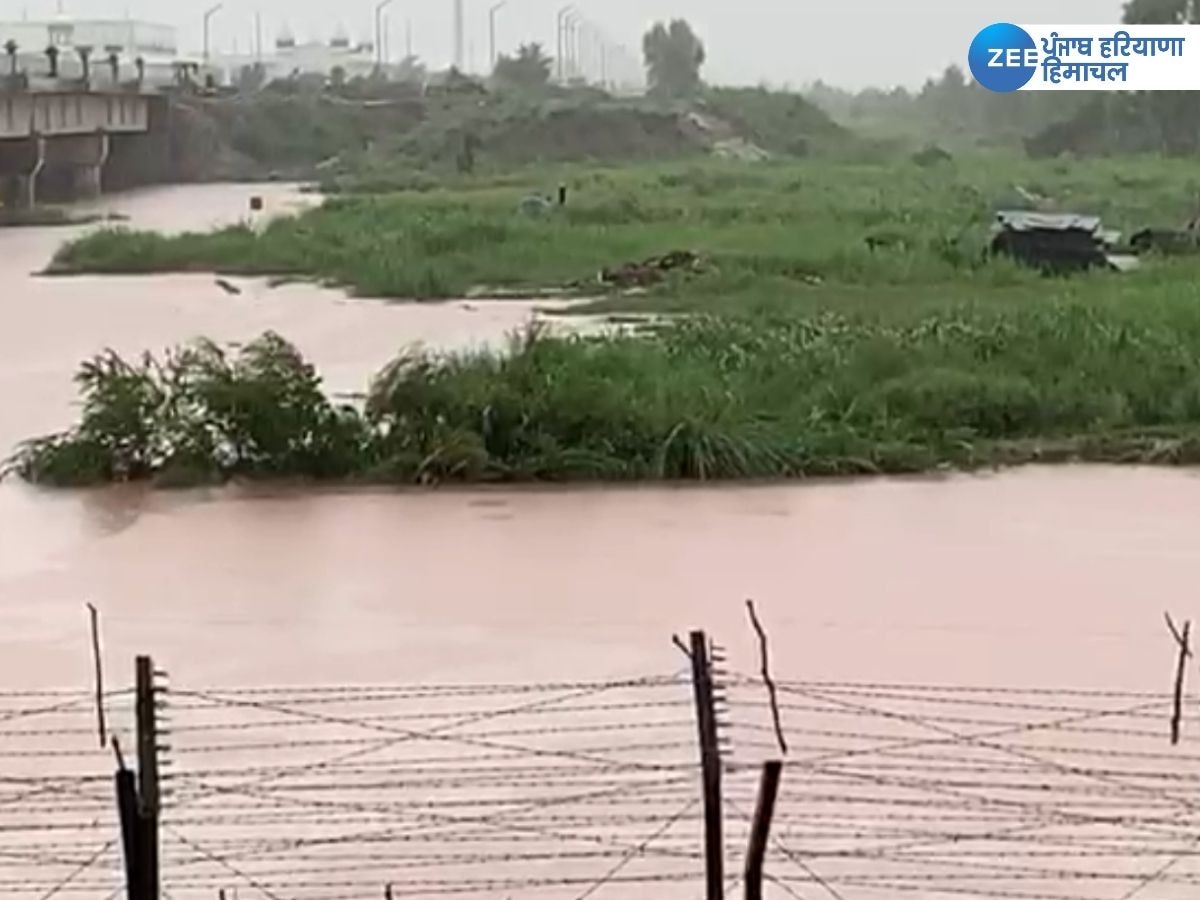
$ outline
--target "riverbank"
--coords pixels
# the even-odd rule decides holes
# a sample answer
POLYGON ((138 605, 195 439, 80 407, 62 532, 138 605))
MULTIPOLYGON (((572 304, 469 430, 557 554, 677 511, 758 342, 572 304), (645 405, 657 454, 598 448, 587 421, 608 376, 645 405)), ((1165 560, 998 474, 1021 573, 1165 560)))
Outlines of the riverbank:
POLYGON ((1185 167, 1149 161, 1135 179, 1117 162, 1070 166, 979 160, 934 172, 915 165, 884 168, 828 164, 657 167, 577 173, 565 206, 522 203, 531 187, 510 177, 428 192, 337 199, 293 217, 182 235, 100 229, 62 248, 50 269, 56 272, 216 271, 319 279, 381 297, 434 299, 462 295, 481 284, 502 285, 507 293, 598 290, 601 299, 566 312, 683 313, 647 334, 582 340, 525 333, 508 353, 406 354, 364 388, 366 408, 341 406, 324 395, 320 377, 287 342, 273 336, 231 357, 212 345, 171 355, 167 375, 113 356, 95 359, 83 373, 84 416, 76 430, 24 448, 11 469, 32 482, 75 485, 145 477, 168 485, 279 478, 400 483, 755 479, 915 472, 1058 460, 1194 463, 1200 429, 1200 266, 1194 258, 1154 261, 1137 272, 1050 279, 982 254, 988 219, 1011 190, 1102 213, 1111 227, 1176 221, 1183 213, 1185 167), (613 265, 655 254, 661 266, 613 265))
POLYGON ((27 209, 10 209, 0 208, 0 228, 41 227, 65 227, 128 221, 126 217, 116 214, 90 213, 76 213, 67 208, 50 206, 27 209))
POLYGON ((727 163, 647 165, 622 169, 574 169, 450 181, 418 191, 331 198, 320 208, 258 228, 240 226, 168 237, 145 231, 106 228, 62 247, 49 269, 56 274, 118 274, 195 271, 308 278, 345 287, 358 295, 402 300, 458 298, 484 286, 516 293, 570 292, 580 285, 610 293, 607 310, 713 311, 847 309, 900 313, 970 303, 1011 303, 1121 295, 1194 281, 1200 265, 1186 262, 1125 278, 1050 281, 983 254, 997 208, 1023 208, 1034 195, 1056 208, 1102 215, 1105 226, 1129 233, 1146 226, 1175 226, 1191 217, 1190 173, 1182 163, 1152 160, 1118 161, 1063 164, 977 156, 930 170, 910 162, 870 165, 808 161, 754 165, 727 163), (704 265, 646 280, 601 279, 601 274, 676 251, 694 252, 704 265), (557 204, 560 181, 567 189, 566 205, 557 204))

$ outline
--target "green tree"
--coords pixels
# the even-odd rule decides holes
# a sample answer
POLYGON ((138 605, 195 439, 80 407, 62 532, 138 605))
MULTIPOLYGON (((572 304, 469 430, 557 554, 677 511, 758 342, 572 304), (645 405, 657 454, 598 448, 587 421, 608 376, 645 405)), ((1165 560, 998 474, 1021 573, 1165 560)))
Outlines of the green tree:
MULTIPOLYGON (((1200 145, 1200 103, 1193 92, 1179 91, 1146 93, 1144 100, 1149 117, 1156 127, 1158 149, 1168 154, 1177 155, 1194 153, 1200 145)), ((1193 0, 1130 0, 1125 4, 1123 20, 1127 24, 1194 24, 1200 21, 1200 11, 1193 0)))
POLYGON ((702 84, 700 72, 706 58, 705 46, 685 20, 677 19, 666 25, 657 22, 646 34, 643 40, 643 51, 651 92, 655 95, 672 98, 684 98, 694 96, 699 90, 702 84))
POLYGON ((539 43, 522 44, 515 56, 502 55, 496 62, 492 78, 498 86, 518 90, 529 91, 542 89, 548 85, 551 77, 553 60, 545 54, 539 43))

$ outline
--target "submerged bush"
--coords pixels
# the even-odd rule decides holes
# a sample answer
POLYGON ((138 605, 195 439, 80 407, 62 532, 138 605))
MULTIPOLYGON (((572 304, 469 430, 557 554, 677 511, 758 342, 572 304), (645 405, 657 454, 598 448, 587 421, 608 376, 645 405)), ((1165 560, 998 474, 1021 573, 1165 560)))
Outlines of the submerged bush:
POLYGON ((291 345, 271 332, 248 345, 230 352, 207 340, 167 353, 161 361, 148 354, 131 364, 110 350, 83 364, 76 378, 84 401, 81 422, 69 432, 35 440, 20 447, 8 466, 29 481, 67 485, 157 477, 174 484, 222 480, 231 476, 333 478, 351 477, 360 466, 370 441, 362 419, 353 409, 335 407, 320 390, 320 378, 291 345))
POLYGON ((976 465, 1048 455, 1174 461, 1193 457, 1200 410, 1200 314, 1182 294, 1132 310, 1061 303, 1009 311, 942 313, 904 324, 845 316, 693 318, 644 336, 548 337, 534 327, 515 337, 507 351, 448 354, 408 351, 377 375, 361 407, 336 406, 322 391, 319 375, 286 340, 269 333, 244 347, 224 349, 208 341, 130 362, 110 352, 84 363, 77 378, 83 398, 82 418, 71 431, 28 442, 10 460, 7 469, 33 482, 74 485, 140 478, 181 485, 241 478, 300 478, 422 483, 534 480, 727 479, 924 470, 941 465, 976 465), (1163 438, 1179 438, 1175 449, 1164 449, 1163 438))

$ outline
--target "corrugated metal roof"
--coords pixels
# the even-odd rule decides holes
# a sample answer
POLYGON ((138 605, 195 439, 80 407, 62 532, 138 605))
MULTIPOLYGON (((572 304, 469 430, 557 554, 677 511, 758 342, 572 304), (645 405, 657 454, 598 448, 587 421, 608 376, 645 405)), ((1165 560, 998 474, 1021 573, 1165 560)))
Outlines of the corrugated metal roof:
POLYGON ((1025 211, 998 211, 995 216, 1000 227, 1016 231, 1066 231, 1077 230, 1094 234, 1100 227, 1101 221, 1099 217, 1070 214, 1056 214, 1025 211))

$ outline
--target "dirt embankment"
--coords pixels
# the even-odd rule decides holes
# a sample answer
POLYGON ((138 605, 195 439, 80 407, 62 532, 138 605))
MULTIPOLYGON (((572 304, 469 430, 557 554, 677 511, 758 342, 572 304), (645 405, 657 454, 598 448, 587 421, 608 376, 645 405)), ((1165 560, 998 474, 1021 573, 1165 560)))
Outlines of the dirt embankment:
POLYGON ((187 182, 286 179, 310 178, 328 161, 366 152, 383 139, 410 131, 425 118, 424 103, 410 100, 353 101, 325 95, 288 96, 265 93, 246 97, 208 98, 189 97, 172 99, 169 125, 171 166, 174 180, 187 182))
POLYGON ((353 167, 355 159, 406 160, 419 169, 451 164, 468 142, 480 160, 500 168, 542 162, 624 162, 677 158, 711 153, 748 159, 803 155, 845 135, 841 128, 800 96, 757 91, 715 90, 693 103, 664 105, 641 99, 559 96, 523 98, 487 93, 458 96, 435 95, 375 100, 352 100, 325 93, 280 94, 268 91, 240 97, 174 99, 169 112, 169 148, 173 181, 288 179, 315 177, 334 162, 353 167))

